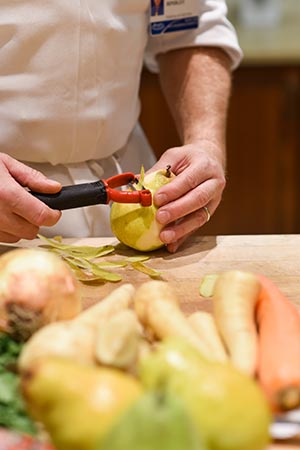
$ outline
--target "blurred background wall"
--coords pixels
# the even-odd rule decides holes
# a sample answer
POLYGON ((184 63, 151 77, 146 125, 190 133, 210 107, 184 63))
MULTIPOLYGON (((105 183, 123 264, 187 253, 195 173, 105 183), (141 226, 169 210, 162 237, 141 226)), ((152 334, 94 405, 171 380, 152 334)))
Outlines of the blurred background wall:
MULTIPOLYGON (((233 74, 233 88, 228 117, 227 138, 227 184, 222 202, 212 220, 200 230, 204 234, 259 234, 300 233, 300 178, 299 174, 300 162, 300 0, 228 0, 229 17, 235 26, 244 55, 244 59, 241 65, 233 74)), ((141 91, 142 110, 140 120, 149 140, 158 156, 166 149, 180 144, 172 119, 161 93, 157 76, 144 70, 142 78, 141 91)))

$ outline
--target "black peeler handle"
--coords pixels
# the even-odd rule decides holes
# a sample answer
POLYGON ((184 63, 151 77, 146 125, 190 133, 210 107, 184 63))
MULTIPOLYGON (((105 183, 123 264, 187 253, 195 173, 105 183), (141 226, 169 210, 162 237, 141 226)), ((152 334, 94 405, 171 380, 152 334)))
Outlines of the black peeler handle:
POLYGON ((101 180, 94 182, 75 185, 64 186, 58 193, 52 194, 36 193, 38 192, 29 191, 32 195, 53 209, 64 210, 87 206, 98 204, 108 204, 107 185, 101 180))

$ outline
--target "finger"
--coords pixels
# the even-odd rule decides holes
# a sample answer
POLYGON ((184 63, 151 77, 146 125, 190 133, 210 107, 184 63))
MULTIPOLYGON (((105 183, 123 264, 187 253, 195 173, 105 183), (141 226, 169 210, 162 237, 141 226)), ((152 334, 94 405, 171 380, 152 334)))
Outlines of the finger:
POLYGON ((48 179, 45 175, 38 171, 14 159, 7 155, 5 155, 6 168, 12 177, 21 185, 37 192, 54 193, 58 192, 62 188, 61 183, 57 182, 58 181, 48 179))
POLYGON ((188 192, 194 190, 197 186, 202 184, 209 179, 205 171, 187 170, 182 173, 176 176, 172 181, 172 183, 167 184, 161 187, 156 193, 154 197, 154 202, 156 206, 162 206, 169 202, 174 201, 186 194, 188 192))
MULTIPOLYGON (((163 243, 168 244, 175 244, 181 239, 188 235, 197 230, 202 226, 206 224, 208 220, 208 216, 206 210, 203 208, 201 208, 196 211, 186 216, 181 220, 170 226, 164 227, 160 234, 160 238, 163 243)), ((215 209, 213 206, 207 205, 210 215, 212 215, 215 209)))
POLYGON ((166 247, 170 254, 171 253, 175 253, 183 244, 187 239, 187 238, 193 234, 194 233, 189 233, 189 234, 183 237, 177 241, 173 243, 167 244, 166 247))
POLYGON ((18 242, 21 238, 12 234, 0 231, 0 242, 5 243, 14 243, 18 242))
POLYGON ((34 197, 16 183, 13 185, 10 184, 7 188, 3 188, 1 192, 1 199, 4 204, 9 205, 10 211, 19 216, 29 223, 38 227, 42 226, 52 226, 57 223, 57 222, 61 216, 61 212, 50 208, 42 202, 34 197))
POLYGON ((27 200, 27 199, 21 204, 16 204, 14 208, 14 213, 18 215, 28 222, 38 227, 45 226, 49 227, 54 226, 58 222, 62 215, 61 211, 51 209, 42 202, 40 200, 34 199, 34 203, 31 199, 27 200))
POLYGON ((34 239, 37 235, 40 228, 36 226, 23 219, 23 218, 15 214, 6 214, 5 217, 1 216, 1 221, 0 223, 1 231, 15 236, 19 239, 34 239))
POLYGON ((181 145, 180 147, 173 147, 166 149, 156 162, 146 173, 149 173, 153 171, 161 170, 165 169, 170 166, 172 172, 178 175, 182 170, 188 166, 188 157, 186 160, 186 152, 183 153, 183 149, 181 145))
MULTIPOLYGON (((171 170, 174 174, 174 164, 173 160, 171 164, 170 159, 174 159, 173 158, 168 156, 170 152, 170 148, 169 150, 166 150, 151 168, 146 171, 145 175, 147 175, 152 172, 154 172, 158 170, 163 170, 167 168, 167 167, 171 165, 171 170)), ((174 148, 174 150, 181 151, 180 148, 174 148)))
POLYGON ((199 209, 204 206, 208 204, 215 195, 217 188, 217 183, 215 179, 210 179, 178 199, 166 205, 159 208, 156 214, 156 218, 159 223, 163 225, 166 225, 184 217, 199 209))

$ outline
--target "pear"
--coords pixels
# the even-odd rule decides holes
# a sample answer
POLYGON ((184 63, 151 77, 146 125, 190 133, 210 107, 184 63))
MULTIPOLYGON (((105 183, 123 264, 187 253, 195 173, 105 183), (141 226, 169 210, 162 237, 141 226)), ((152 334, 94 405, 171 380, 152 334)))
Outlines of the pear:
MULTIPOLYGON (((113 234, 117 237, 119 241, 131 248, 141 251, 151 251, 159 248, 164 245, 159 236, 163 226, 157 222, 156 217, 157 208, 153 201, 151 206, 145 207, 140 204, 131 204, 113 203, 111 207, 110 216, 111 227, 113 234)), ((164 185, 172 181, 176 176, 168 169, 158 170, 147 174, 142 181, 142 184, 145 188, 150 190, 153 196, 158 189, 164 185)))
POLYGON ((193 419, 209 448, 215 450, 263 450, 269 442, 269 429, 271 421, 271 413, 266 400, 259 386, 253 379, 236 369, 229 363, 212 362, 203 358, 198 351, 183 340, 178 338, 169 338, 161 343, 155 352, 145 357, 140 364, 140 377, 146 389, 161 389, 180 398, 193 419))
POLYGON ((121 414, 135 401, 142 395, 141 384, 134 378, 120 371, 92 366, 82 365, 74 361, 58 357, 51 356, 35 360, 31 368, 21 375, 21 387, 28 411, 35 420, 43 424, 57 450, 98 450, 105 435, 110 429, 121 414))
POLYGON ((185 410, 183 404, 174 396, 157 392, 148 392, 137 400, 135 404, 127 410, 110 432, 101 447, 101 450, 154 450, 158 449, 169 450, 208 450, 202 441, 191 419, 185 410))

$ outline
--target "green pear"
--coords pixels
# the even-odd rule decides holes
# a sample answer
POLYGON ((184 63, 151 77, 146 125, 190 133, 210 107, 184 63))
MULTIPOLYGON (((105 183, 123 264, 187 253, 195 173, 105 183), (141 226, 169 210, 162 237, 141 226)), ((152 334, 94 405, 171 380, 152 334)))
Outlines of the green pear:
POLYGON ((178 338, 169 338, 161 343, 155 352, 145 357, 140 364, 140 375, 143 383, 147 389, 161 389, 166 392, 173 394, 183 401, 184 405, 196 424, 200 433, 211 450, 263 450, 269 442, 269 428, 271 420, 270 410, 262 391, 254 380, 236 369, 229 363, 212 362, 205 359, 189 344, 178 338))
MULTIPOLYGON (((156 217, 157 208, 153 201, 151 206, 145 207, 140 204, 131 204, 113 203, 111 207, 110 218, 111 228, 113 233, 118 239, 122 243, 134 249, 141 251, 151 251, 159 248, 164 245, 159 236, 163 226, 157 222, 156 217)), ((143 186, 151 191, 152 197, 159 188, 173 180, 176 176, 168 169, 163 169, 147 174, 142 181, 143 186)))
POLYGON ((41 422, 49 434, 54 445, 57 450, 97 450, 101 444, 102 440, 118 418, 129 406, 141 396, 142 392, 140 383, 134 378, 117 370, 84 365, 67 359, 52 356, 36 360, 29 371, 22 374, 21 379, 21 387, 28 411, 36 421, 41 422))
POLYGON ((185 410, 183 404, 175 396, 153 392, 149 392, 137 400, 135 404, 127 410, 110 432, 101 447, 101 450, 156 450, 160 449, 167 450, 208 450, 202 442, 191 419, 185 410))

